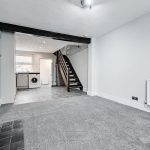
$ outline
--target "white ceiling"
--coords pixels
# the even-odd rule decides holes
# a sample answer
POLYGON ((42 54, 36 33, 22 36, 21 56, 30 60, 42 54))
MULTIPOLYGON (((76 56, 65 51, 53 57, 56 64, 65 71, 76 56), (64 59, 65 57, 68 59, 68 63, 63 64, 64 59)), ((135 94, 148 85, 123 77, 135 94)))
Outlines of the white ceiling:
POLYGON ((150 9, 150 0, 94 0, 94 6, 91 10, 87 9, 80 8, 79 5, 80 0, 0 0, 0 21, 15 24, 32 27, 52 31, 80 36, 87 35, 90 37, 100 36, 134 19, 147 13, 149 13, 150 9))
POLYGON ((32 35, 17 33, 15 34, 16 42, 16 50, 23 51, 41 52, 53 53, 58 50, 64 47, 65 46, 69 45, 73 45, 77 44, 77 43, 62 41, 58 40, 54 40, 50 38, 40 37, 32 35))

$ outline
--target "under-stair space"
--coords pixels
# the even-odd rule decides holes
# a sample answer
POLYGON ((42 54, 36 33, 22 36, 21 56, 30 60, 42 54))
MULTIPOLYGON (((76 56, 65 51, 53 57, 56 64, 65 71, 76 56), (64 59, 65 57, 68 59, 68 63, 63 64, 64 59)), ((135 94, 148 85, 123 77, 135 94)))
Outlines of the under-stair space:
POLYGON ((67 88, 67 91, 70 92, 70 90, 75 89, 77 89, 83 91, 83 86, 80 81, 70 61, 68 57, 67 56, 62 54, 61 50, 57 51, 55 54, 57 57, 57 62, 58 68, 60 72, 63 79, 64 83, 67 88))

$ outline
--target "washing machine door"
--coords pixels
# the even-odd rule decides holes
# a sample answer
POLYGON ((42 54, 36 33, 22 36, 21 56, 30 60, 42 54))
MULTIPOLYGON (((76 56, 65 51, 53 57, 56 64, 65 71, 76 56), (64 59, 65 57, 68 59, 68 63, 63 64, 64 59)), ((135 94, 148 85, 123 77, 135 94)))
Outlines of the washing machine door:
POLYGON ((35 77, 34 76, 31 80, 31 81, 33 84, 38 82, 38 79, 35 77))

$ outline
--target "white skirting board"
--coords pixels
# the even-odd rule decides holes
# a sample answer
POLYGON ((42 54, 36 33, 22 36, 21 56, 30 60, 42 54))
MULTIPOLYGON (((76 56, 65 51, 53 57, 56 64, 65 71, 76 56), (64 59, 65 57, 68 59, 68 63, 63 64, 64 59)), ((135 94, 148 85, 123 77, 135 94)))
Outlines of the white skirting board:
POLYGON ((147 105, 149 105, 150 107, 150 79, 148 80, 147 81, 147 105))
POLYGON ((121 98, 114 96, 108 94, 103 92, 96 92, 98 93, 94 93, 94 95, 93 94, 93 92, 92 95, 91 94, 91 93, 89 93, 87 94, 91 96, 96 96, 104 98, 108 100, 110 100, 118 103, 132 107, 143 111, 150 112, 150 108, 148 108, 144 107, 144 103, 142 106, 142 104, 135 101, 130 100, 122 98, 121 98))
POLYGON ((13 104, 15 101, 15 97, 12 99, 0 99, 0 105, 7 104, 13 104))
POLYGON ((2 104, 2 99, 0 99, 0 107, 2 104))
POLYGON ((96 96, 96 93, 92 91, 87 91, 87 95, 92 96, 96 96))

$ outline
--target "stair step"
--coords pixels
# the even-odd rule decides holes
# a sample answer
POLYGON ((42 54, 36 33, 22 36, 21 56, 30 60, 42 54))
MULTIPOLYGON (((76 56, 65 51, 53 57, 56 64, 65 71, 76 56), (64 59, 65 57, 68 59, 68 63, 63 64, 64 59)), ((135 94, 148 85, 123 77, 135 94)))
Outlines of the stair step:
POLYGON ((79 84, 81 83, 77 82, 72 83, 74 82, 68 84, 71 86, 74 85, 72 86, 77 85, 81 85, 79 84))
POLYGON ((70 78, 69 76, 69 81, 79 81, 79 79, 75 76, 71 76, 70 78))
POLYGON ((80 82, 79 81, 76 77, 75 79, 71 78, 73 79, 69 80, 69 82, 74 82, 72 83, 76 82, 80 82))
POLYGON ((74 81, 78 82, 79 80, 76 78, 72 78, 68 80, 71 82, 74 81))
POLYGON ((83 86, 81 85, 70 85, 69 87, 71 88, 72 87, 76 88, 81 87, 83 86))
POLYGON ((80 82, 76 81, 69 81, 70 84, 78 84, 79 86, 80 82))
POLYGON ((75 74, 71 69, 70 72, 69 70, 70 74, 75 74))
POLYGON ((76 78, 71 78, 73 79, 69 79, 69 82, 78 82, 80 81, 76 78))
POLYGON ((70 79, 78 79, 75 75, 72 75, 71 74, 70 79))
POLYGON ((68 82, 79 82, 79 81, 76 77, 75 79, 73 78, 68 80, 70 81, 68 82))

